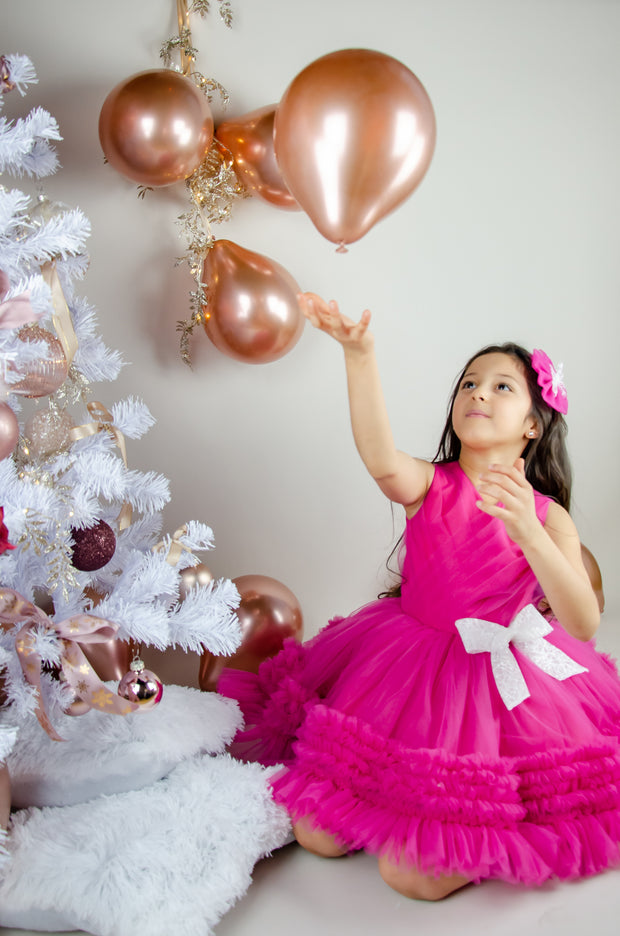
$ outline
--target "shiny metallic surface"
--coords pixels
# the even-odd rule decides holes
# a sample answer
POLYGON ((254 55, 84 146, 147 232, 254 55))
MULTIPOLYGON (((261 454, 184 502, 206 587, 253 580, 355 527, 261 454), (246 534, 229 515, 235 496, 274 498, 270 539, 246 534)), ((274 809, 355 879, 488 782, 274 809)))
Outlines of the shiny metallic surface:
POLYGON ((123 176, 145 186, 165 186, 186 178, 195 171, 208 151, 213 138, 213 119, 207 98, 189 78, 170 69, 155 69, 138 73, 118 84, 105 99, 99 118, 99 135, 102 148, 109 163, 123 176))

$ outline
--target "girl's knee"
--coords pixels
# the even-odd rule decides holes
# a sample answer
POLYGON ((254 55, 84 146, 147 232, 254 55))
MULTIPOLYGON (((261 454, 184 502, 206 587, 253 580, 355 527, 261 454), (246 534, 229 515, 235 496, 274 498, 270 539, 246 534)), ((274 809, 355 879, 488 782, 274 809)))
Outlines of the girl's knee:
POLYGON ((410 866, 395 864, 382 855, 379 859, 379 871, 383 880, 393 889, 407 898, 431 901, 437 901, 443 899, 451 893, 470 882, 464 877, 459 875, 435 877, 423 874, 410 866))
POLYGON ((323 857, 339 857, 345 855, 348 851, 340 846, 333 835, 319 828, 314 827, 310 817, 305 817, 293 825, 293 832, 298 843, 304 848, 314 854, 323 857))

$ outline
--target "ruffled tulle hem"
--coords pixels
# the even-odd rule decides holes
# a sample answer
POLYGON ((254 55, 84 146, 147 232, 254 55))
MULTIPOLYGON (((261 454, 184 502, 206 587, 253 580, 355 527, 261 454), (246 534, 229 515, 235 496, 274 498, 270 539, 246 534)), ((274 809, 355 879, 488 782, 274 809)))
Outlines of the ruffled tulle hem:
POLYGON ((362 849, 414 867, 428 874, 461 874, 474 881, 495 877, 511 883, 538 885, 550 879, 570 880, 592 875, 620 863, 620 751, 615 743, 539 752, 523 758, 490 759, 477 754, 461 756, 431 749, 412 750, 392 739, 380 738, 368 724, 317 703, 308 713, 294 748, 295 763, 273 779, 274 796, 296 820, 309 815, 316 826, 330 832, 348 850, 362 849))
POLYGON ((398 814, 396 810, 359 801, 329 781, 317 781, 311 773, 296 769, 279 774, 272 782, 275 800, 287 808, 293 821, 310 816, 313 825, 332 834, 341 847, 350 851, 363 850, 415 868, 431 876, 459 874, 476 884, 487 879, 498 879, 511 884, 538 886, 553 880, 578 880, 620 865, 620 816, 617 810, 543 826, 523 821, 508 827, 473 826, 416 816, 398 814))
POLYGON ((230 752, 242 759, 286 767, 272 781, 275 798, 296 819, 309 816, 317 826, 331 833, 348 850, 362 849, 416 867, 426 874, 461 874, 475 882, 492 877, 516 884, 537 885, 553 879, 570 880, 589 876, 620 864, 620 729, 616 717, 607 717, 598 733, 592 725, 588 739, 549 748, 543 743, 520 755, 456 754, 444 748, 416 747, 381 732, 363 718, 330 706, 331 662, 338 657, 338 626, 329 629, 331 654, 313 654, 313 649, 290 640, 276 657, 263 663, 257 675, 224 670, 217 690, 238 700, 246 725, 237 735, 230 752))
POLYGON ((318 701, 318 695, 303 683, 304 647, 292 639, 286 641, 281 652, 276 657, 263 661, 258 674, 229 669, 222 672, 217 685, 217 692, 238 702, 244 721, 244 726, 237 734, 229 751, 240 760, 259 762, 265 766, 291 763, 294 758, 292 744, 310 706, 318 701))

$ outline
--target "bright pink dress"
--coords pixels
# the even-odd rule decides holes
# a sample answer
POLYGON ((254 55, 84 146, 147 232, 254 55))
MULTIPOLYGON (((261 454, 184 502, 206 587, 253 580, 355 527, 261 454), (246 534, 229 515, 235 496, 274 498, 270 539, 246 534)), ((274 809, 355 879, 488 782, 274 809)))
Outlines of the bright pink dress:
MULTIPOLYGON (((513 642, 505 650, 525 681, 529 696, 509 709, 500 690, 491 652, 468 652, 456 623, 466 617, 507 627, 524 607, 539 604, 543 592, 518 546, 508 536, 502 522, 477 510, 475 488, 457 463, 436 466, 433 482, 419 512, 406 523, 402 597, 378 599, 346 618, 335 619, 305 645, 288 640, 280 654, 262 663, 258 675, 225 669, 217 689, 240 702, 246 726, 237 736, 234 753, 247 759, 286 765, 272 780, 274 795, 295 819, 309 815, 350 849, 362 849, 413 865, 428 874, 463 874, 475 882, 489 877, 536 886, 551 878, 570 879, 593 874, 620 863, 620 683, 614 663, 593 645, 573 638, 553 619, 551 633, 537 641, 561 649, 560 656, 581 671, 568 675, 550 675, 513 642)), ((536 493, 536 514, 543 523, 550 500, 536 493)))

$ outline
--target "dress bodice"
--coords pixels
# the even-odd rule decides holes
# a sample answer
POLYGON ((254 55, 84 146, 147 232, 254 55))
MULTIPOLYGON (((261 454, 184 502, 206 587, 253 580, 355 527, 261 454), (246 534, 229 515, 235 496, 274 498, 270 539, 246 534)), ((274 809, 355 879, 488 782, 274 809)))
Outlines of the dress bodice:
MULTIPOLYGON (((403 610, 430 626, 444 630, 453 628, 455 620, 465 617, 475 617, 508 625, 521 608, 542 598, 542 590, 520 548, 508 535, 502 521, 479 510, 476 506, 480 494, 457 462, 436 466, 433 480, 420 510, 407 521, 404 540, 402 603, 403 610)), ((535 492, 536 511, 540 522, 544 523, 550 499, 535 492)))

